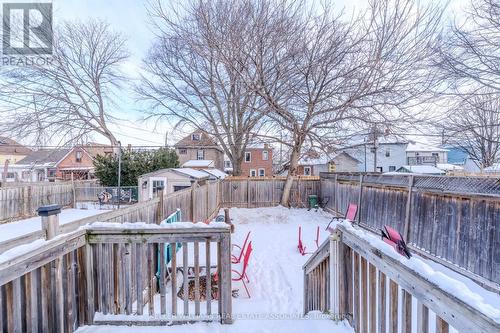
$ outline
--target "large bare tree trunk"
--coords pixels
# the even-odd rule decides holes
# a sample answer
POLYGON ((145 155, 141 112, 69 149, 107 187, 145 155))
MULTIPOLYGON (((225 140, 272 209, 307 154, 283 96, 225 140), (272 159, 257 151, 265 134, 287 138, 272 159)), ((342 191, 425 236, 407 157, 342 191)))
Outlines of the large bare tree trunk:
POLYGON ((281 205, 286 207, 290 207, 290 196, 291 190, 293 183, 295 175, 296 176, 299 158, 300 156, 301 144, 296 144, 293 148, 291 153, 288 173, 283 192, 281 200, 281 205))

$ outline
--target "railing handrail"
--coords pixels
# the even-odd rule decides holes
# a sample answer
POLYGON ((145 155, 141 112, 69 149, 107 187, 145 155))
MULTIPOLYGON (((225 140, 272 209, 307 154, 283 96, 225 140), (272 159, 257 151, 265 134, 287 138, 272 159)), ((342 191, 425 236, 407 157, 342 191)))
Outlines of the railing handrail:
MULTIPOLYGON (((358 268, 351 272, 351 261, 352 253, 356 254, 355 258, 359 257, 364 264, 361 276, 367 273, 367 263, 371 270, 377 270, 397 285, 406 293, 417 299, 420 304, 434 312, 436 316, 459 331, 484 332, 498 331, 500 326, 495 320, 450 292, 418 271, 399 260, 397 253, 392 254, 371 244, 348 225, 340 223, 333 234, 318 249, 304 265, 304 294, 314 299, 308 299, 304 307, 304 311, 316 310, 319 303, 324 300, 325 295, 318 292, 318 286, 330 285, 331 305, 330 310, 341 316, 349 314, 345 303, 347 299, 354 297, 351 301, 358 302, 353 311, 360 311, 359 299, 356 301, 360 289, 359 285, 360 281, 358 268), (328 248, 329 250, 329 261, 338 266, 331 266, 327 274, 318 274, 323 268, 319 265, 326 260, 328 248), (309 274, 313 274, 313 284, 306 283, 309 279, 309 274), (318 276, 322 279, 327 280, 318 282, 318 276), (353 282, 350 273, 354 276, 353 282), (330 246, 325 245, 328 241, 330 246)), ((355 313, 356 320, 355 331, 359 332, 359 313, 355 313)), ((366 288, 366 277, 362 277, 364 282, 366 288)))

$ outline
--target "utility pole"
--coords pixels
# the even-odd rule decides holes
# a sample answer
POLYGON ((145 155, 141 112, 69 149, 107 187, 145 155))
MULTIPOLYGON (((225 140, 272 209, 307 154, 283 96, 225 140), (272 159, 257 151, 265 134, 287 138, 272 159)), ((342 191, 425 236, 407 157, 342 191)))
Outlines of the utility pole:
POLYGON ((121 141, 118 141, 118 149, 119 147, 118 156, 118 209, 120 209, 121 188, 121 157, 122 153, 121 148, 121 141))

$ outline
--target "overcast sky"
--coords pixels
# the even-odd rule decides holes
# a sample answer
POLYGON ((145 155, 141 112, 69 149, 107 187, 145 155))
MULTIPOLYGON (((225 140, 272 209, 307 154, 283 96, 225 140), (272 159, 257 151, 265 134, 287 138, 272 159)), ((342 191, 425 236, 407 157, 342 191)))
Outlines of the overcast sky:
MULTIPOLYGON (((63 20, 84 20, 91 17, 103 19, 108 22, 113 29, 124 34, 127 40, 127 46, 131 54, 129 61, 123 67, 124 72, 132 79, 137 78, 141 62, 152 42, 153 36, 148 22, 147 7, 148 1, 132 0, 54 0, 54 20, 55 24, 63 20)), ((145 145, 162 145, 165 141, 165 132, 169 131, 169 144, 173 144, 179 137, 180 133, 172 133, 167 124, 162 123, 155 127, 153 123, 144 123, 138 122, 144 114, 140 111, 145 107, 134 102, 131 90, 124 90, 118 98, 120 111, 116 116, 125 119, 112 127, 122 144, 145 145)), ((351 11, 367 6, 368 0, 333 0, 336 8, 351 11)), ((450 0, 448 6, 449 12, 460 16, 468 0, 450 0)), ((103 139, 96 138, 97 142, 103 139)))

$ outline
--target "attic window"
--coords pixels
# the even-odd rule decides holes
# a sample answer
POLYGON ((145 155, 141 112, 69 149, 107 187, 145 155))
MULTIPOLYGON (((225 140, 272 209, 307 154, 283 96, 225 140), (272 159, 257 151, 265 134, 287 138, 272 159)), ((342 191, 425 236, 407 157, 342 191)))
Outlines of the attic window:
POLYGON ((81 163, 82 161, 82 151, 76 151, 76 154, 75 158, 77 163, 81 163))
POLYGON ((192 136, 192 140, 195 141, 200 141, 201 137, 201 134, 199 133, 193 133, 192 136))

